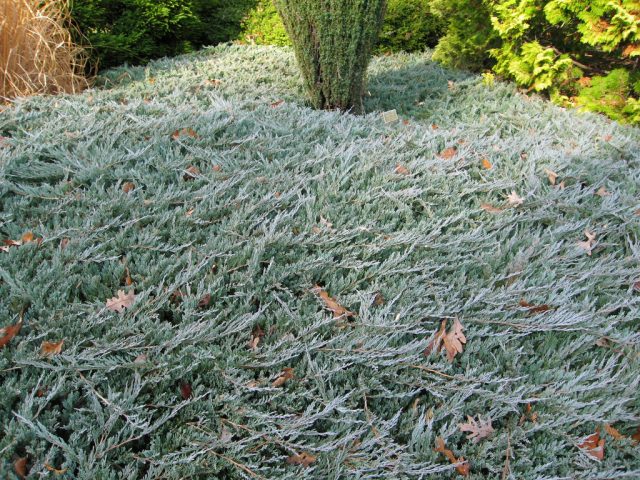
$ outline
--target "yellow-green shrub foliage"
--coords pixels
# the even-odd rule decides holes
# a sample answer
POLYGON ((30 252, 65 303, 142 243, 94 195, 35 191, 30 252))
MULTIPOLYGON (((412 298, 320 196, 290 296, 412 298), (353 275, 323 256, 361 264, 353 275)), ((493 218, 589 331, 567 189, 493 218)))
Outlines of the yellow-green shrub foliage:
POLYGON ((382 26, 386 5, 386 0, 276 0, 276 5, 293 45, 297 60, 313 105, 317 108, 330 109, 338 109, 360 114, 363 110, 362 100, 365 90, 366 70, 382 26))
POLYGON ((494 72, 516 81, 519 85, 533 91, 547 93, 557 103, 577 106, 604 113, 617 120, 635 123, 640 116, 638 101, 640 90, 638 63, 640 56, 640 2, 636 0, 458 0, 452 1, 434 0, 442 17, 449 18, 449 30, 438 46, 435 57, 444 63, 459 66, 462 60, 466 66, 477 69, 491 60, 494 72))

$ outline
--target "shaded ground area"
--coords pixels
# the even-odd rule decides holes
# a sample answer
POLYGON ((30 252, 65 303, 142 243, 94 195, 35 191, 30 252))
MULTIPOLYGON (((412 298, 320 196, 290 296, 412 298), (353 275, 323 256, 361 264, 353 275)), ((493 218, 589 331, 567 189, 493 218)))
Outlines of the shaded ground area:
POLYGON ((102 79, 106 87, 77 96, 30 99, 0 113, 0 230, 3 239, 42 238, 0 251, 0 327, 25 319, 21 332, 0 351, 1 404, 0 471, 10 471, 15 460, 26 456, 31 474, 48 473, 47 465, 65 470, 70 478, 431 478, 459 475, 446 457, 435 450, 437 436, 469 464, 471 478, 632 478, 640 476, 639 448, 631 438, 640 423, 638 381, 640 131, 521 96, 511 85, 484 86, 478 77, 444 70, 429 62, 429 54, 378 58, 371 67, 369 116, 357 117, 307 109, 291 53, 273 48, 222 47, 141 68, 114 70, 102 79), (458 318, 468 341, 451 363, 442 351, 423 354, 444 319, 448 329, 458 318), (474 444, 458 428, 470 416, 492 419, 494 433, 474 444), (314 290, 316 284, 357 316, 335 318, 314 290), (105 305, 120 290, 135 291, 135 304, 119 314, 105 305), (582 442, 598 429, 606 443, 602 462, 582 442), (385 125, 376 111, 397 108, 404 121, 385 125), (42 341, 64 341, 60 355, 42 356, 42 341), (506 201, 513 191, 523 200, 519 206, 506 201), (604 432, 612 424, 624 439, 604 432), (554 186, 545 169, 557 174, 554 186))

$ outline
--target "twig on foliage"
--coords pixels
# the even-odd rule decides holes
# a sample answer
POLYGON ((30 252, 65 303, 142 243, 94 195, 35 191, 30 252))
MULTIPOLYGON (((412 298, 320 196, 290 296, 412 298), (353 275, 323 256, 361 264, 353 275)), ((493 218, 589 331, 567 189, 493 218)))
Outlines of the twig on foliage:
POLYGON ((242 470, 254 478, 262 479, 266 479, 258 474, 254 472, 245 465, 242 464, 229 457, 209 449, 209 452, 227 461, 238 468, 242 470))
POLYGON ((368 407, 366 393, 364 396, 364 409, 366 417, 368 422, 371 427, 372 431, 377 438, 381 437, 380 436, 380 433, 373 423, 370 411, 369 411, 368 407))
POLYGON ((508 431, 507 443, 507 447, 505 455, 505 462, 504 467, 502 473, 501 480, 507 480, 511 474, 510 465, 511 448, 510 441, 510 432, 508 431))

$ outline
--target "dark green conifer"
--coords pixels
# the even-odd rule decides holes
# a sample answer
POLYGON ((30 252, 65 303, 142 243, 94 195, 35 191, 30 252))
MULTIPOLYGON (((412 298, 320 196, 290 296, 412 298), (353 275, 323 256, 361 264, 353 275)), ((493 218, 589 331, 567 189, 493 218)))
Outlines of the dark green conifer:
POLYGON ((316 108, 344 110, 362 114, 366 80, 366 72, 372 50, 376 43, 383 22, 386 5, 386 0, 276 0, 276 5, 293 44, 297 59, 313 104, 316 108))

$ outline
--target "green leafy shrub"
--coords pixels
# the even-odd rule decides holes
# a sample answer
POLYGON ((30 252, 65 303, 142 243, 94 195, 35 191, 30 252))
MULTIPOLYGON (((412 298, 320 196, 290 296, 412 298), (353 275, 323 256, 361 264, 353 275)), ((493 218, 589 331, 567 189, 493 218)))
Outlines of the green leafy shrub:
POLYGON ((360 114, 363 110, 363 99, 365 88, 365 76, 370 57, 382 27, 386 5, 386 0, 353 0, 327 3, 320 0, 277 0, 276 5, 292 43, 311 101, 316 108, 327 109, 338 109, 360 114))
MULTIPOLYGON (((387 5, 387 10, 382 30, 380 34, 376 51, 380 53, 403 51, 419 51, 436 45, 444 30, 444 23, 442 19, 432 14, 429 0, 388 0, 387 5)), ((272 0, 260 0, 258 4, 244 19, 241 39, 251 43, 283 46, 291 44, 272 0)))
POLYGON ((215 44, 235 38, 240 32, 240 24, 242 19, 251 8, 255 6, 256 0, 237 0, 233 2, 222 0, 74 0, 72 4, 72 16, 79 29, 92 46, 93 58, 100 66, 106 68, 127 62, 135 64, 143 63, 153 58, 185 53, 203 45, 215 44))
POLYGON ((532 91, 547 93, 557 104, 576 105, 589 110, 604 113, 618 121, 637 122, 638 90, 634 88, 635 76, 630 73, 637 69, 637 62, 640 57, 640 3, 635 0, 433 0, 432 10, 448 20, 448 30, 436 49, 435 58, 447 65, 477 69, 492 67, 494 72, 516 81, 519 85, 532 91))
POLYGON ((242 39, 254 44, 261 45, 289 46, 291 43, 281 20, 274 5, 273 0, 260 0, 257 6, 249 12, 242 22, 242 39))

